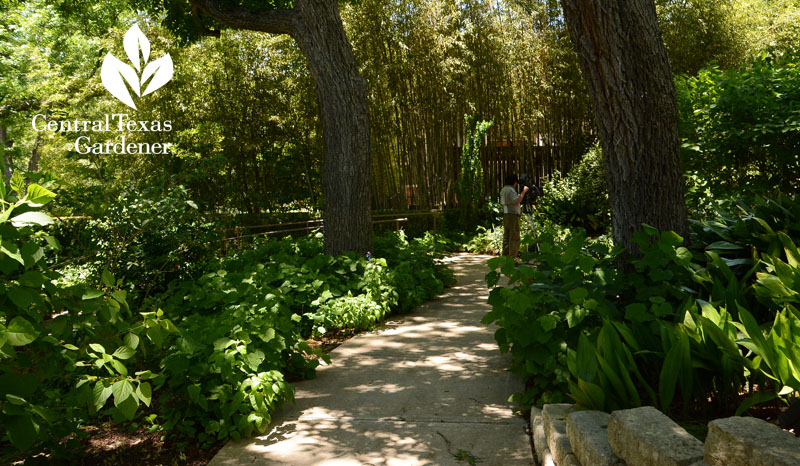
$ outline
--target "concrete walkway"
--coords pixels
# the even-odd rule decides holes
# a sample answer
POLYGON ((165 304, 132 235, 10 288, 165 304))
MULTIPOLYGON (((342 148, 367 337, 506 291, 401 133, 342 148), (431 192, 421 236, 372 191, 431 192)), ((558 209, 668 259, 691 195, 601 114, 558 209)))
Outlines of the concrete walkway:
POLYGON ((447 259, 456 272, 457 285, 438 298, 423 305, 411 314, 394 318, 376 331, 354 337, 330 353, 332 364, 318 369, 316 378, 296 384, 296 405, 288 405, 276 414, 270 431, 264 436, 227 444, 211 462, 209 466, 254 465, 468 465, 533 465, 532 454, 523 418, 513 414, 507 396, 522 389, 520 379, 508 371, 508 355, 501 355, 493 338, 494 329, 481 324, 480 320, 490 308, 486 303, 488 293, 483 278, 487 271, 488 256, 462 255, 447 259))

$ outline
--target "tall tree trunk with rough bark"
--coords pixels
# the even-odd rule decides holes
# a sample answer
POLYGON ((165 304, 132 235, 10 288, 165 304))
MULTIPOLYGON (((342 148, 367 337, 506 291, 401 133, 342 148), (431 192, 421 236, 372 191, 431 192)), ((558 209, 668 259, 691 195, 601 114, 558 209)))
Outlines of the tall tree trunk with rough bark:
POLYGON ((344 31, 337 0, 297 0, 293 9, 254 11, 239 6, 223 5, 217 0, 190 0, 193 6, 221 23, 231 27, 280 34, 288 34, 293 37, 306 57, 319 101, 325 156, 322 187, 325 200, 324 221, 325 253, 337 255, 349 250, 364 253, 372 250, 372 235, 370 178, 371 174, 369 118, 366 84, 360 73, 349 41, 344 31))
POLYGON ((567 25, 580 59, 581 68, 593 104, 605 162, 611 208, 614 240, 632 254, 639 252, 632 238, 644 222, 661 230, 671 230, 688 239, 688 223, 684 197, 684 182, 680 162, 677 122, 676 95, 669 63, 659 29, 654 0, 561 0, 567 25))

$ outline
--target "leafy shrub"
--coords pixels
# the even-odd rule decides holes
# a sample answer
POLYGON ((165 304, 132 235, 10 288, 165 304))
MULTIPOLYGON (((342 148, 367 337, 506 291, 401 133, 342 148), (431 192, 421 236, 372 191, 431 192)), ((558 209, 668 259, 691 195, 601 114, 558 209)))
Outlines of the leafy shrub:
POLYGON ((41 186, 31 183, 27 187, 20 173, 14 173, 7 191, 5 181, 0 179, 0 238, 0 395, 0 425, 4 426, 0 445, 9 442, 18 450, 25 450, 42 441, 54 448, 60 447, 56 442, 95 415, 111 416, 119 420, 132 419, 141 405, 150 405, 155 375, 148 370, 138 370, 143 353, 156 347, 156 341, 175 327, 161 315, 131 312, 126 301, 126 292, 118 289, 118 281, 107 271, 103 271, 98 289, 81 284, 71 285, 61 282, 59 273, 47 267, 47 256, 58 250, 59 244, 42 229, 53 220, 40 209, 56 196, 41 186))
POLYGON ((479 226, 474 236, 466 243, 466 250, 472 253, 485 254, 499 254, 502 252, 503 240, 503 226, 498 227, 494 226, 487 228, 479 226))
POLYGON ((212 242, 220 237, 214 225, 202 219, 194 202, 190 200, 184 187, 172 187, 163 192, 154 188, 142 193, 131 191, 124 193, 109 206, 104 213, 91 220, 77 219, 58 223, 55 234, 65 248, 58 260, 76 259, 89 266, 96 277, 105 268, 128 285, 130 291, 145 295, 163 290, 170 281, 187 279, 196 275, 202 265, 214 250, 212 242))
POLYGON ((739 69, 724 71, 714 67, 701 70, 696 77, 680 78, 676 80, 679 99, 680 132, 683 142, 683 166, 690 175, 699 174, 702 181, 698 191, 689 190, 690 205, 701 203, 694 198, 702 196, 741 196, 756 193, 788 194, 797 191, 800 172, 797 156, 800 145, 800 115, 796 110, 800 104, 800 55, 796 52, 772 52, 764 54, 739 69))
POLYGON ((579 228, 583 228, 593 235, 601 234, 610 228, 610 209, 601 147, 597 144, 584 155, 580 163, 571 169, 564 178, 557 173, 551 180, 544 181, 542 188, 544 194, 537 202, 537 209, 542 211, 549 220, 557 224, 579 228))
POLYGON ((141 307, 152 311, 136 312, 127 304, 128 293, 120 288, 122 281, 104 268, 98 280, 63 276, 47 267, 47 255, 58 249, 58 242, 39 228, 53 221, 38 209, 54 195, 35 183, 27 187, 21 177, 15 174, 9 193, 2 182, 0 224, 0 393, 1 444, 24 450, 36 446, 67 457, 59 441, 98 417, 110 417, 119 422, 131 420, 144 411, 154 428, 197 439, 202 445, 265 431, 276 408, 294 396, 286 377, 311 377, 323 354, 313 351, 304 338, 312 333, 313 327, 347 331, 367 328, 388 312, 407 310, 440 291, 453 275, 426 253, 411 249, 403 236, 394 235, 375 241, 387 259, 368 259, 353 254, 335 258, 323 254, 321 234, 297 240, 257 240, 253 248, 210 261, 191 280, 172 280, 163 292, 145 299, 141 307))
POLYGON ((641 258, 631 258, 620 268, 619 250, 609 249, 606 242, 587 243, 582 233, 572 235, 565 244, 543 234, 538 268, 516 267, 503 257, 489 262, 494 271, 487 275, 488 284, 495 285, 501 273, 509 276, 509 286, 492 290, 489 298, 493 308, 483 321, 501 326, 496 335, 501 350, 512 352, 515 369, 530 383, 522 403, 540 403, 564 398, 565 393, 585 407, 607 410, 650 404, 669 410, 712 405, 721 412, 744 411, 754 404, 778 397, 794 396, 797 390, 800 360, 794 349, 798 319, 795 305, 800 295, 800 253, 788 233, 798 227, 794 214, 797 204, 786 197, 777 201, 757 200, 737 218, 695 223, 693 251, 683 246, 683 239, 670 232, 659 233, 648 226, 635 239, 642 252, 641 258))
POLYGON ((177 335, 165 344, 166 351, 160 362, 165 380, 160 402, 165 428, 209 443, 228 438, 237 438, 265 430, 276 407, 293 398, 293 390, 286 382, 286 376, 312 377, 319 357, 326 360, 326 356, 311 349, 304 338, 333 331, 347 332, 369 328, 390 311, 406 311, 439 292, 448 273, 427 254, 411 250, 401 233, 375 239, 376 253, 385 254, 386 259, 369 259, 352 254, 333 258, 322 253, 322 237, 318 234, 301 239, 263 240, 256 242, 253 249, 236 253, 208 264, 206 273, 196 280, 170 284, 168 291, 152 299, 150 306, 160 306, 172 317, 178 329, 177 335))
POLYGON ((461 215, 460 226, 464 231, 470 230, 480 223, 480 219, 484 217, 485 207, 484 178, 480 152, 484 136, 493 124, 493 121, 480 121, 480 117, 476 115, 465 115, 466 131, 466 140, 462 150, 460 162, 461 167, 457 187, 461 215))
POLYGON ((313 333, 316 337, 326 333, 327 329, 345 329, 349 331, 357 331, 370 328, 386 315, 386 308, 366 295, 356 295, 349 294, 328 301, 310 316, 314 323, 313 333))

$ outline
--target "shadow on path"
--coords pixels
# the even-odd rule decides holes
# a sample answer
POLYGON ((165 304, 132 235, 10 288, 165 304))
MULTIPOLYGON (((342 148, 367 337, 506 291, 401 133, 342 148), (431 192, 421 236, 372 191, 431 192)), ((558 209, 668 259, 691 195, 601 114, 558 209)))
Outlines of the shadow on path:
POLYGON ((508 371, 508 355, 501 355, 493 338, 495 327, 482 325, 480 320, 490 308, 486 302, 488 291, 483 280, 489 256, 460 255, 445 259, 456 272, 457 284, 439 297, 426 303, 410 314, 392 318, 377 330, 354 337, 330 353, 332 364, 318 369, 316 378, 296 384, 296 405, 288 405, 276 414, 269 432, 263 436, 227 444, 211 462, 210 466, 253 465, 456 465, 460 464, 501 465, 532 465, 533 461, 524 420, 512 413, 512 405, 506 401, 509 395, 522 389, 520 379, 508 371))

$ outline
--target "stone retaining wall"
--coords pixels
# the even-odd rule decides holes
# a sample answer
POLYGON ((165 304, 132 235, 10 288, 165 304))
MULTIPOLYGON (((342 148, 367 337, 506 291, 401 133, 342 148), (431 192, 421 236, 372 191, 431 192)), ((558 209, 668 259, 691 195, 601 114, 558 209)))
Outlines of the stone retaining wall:
POLYGON ((653 407, 646 407, 615 411, 610 414, 597 411, 580 411, 572 404, 548 404, 542 409, 532 408, 531 421, 537 464, 547 466, 794 466, 800 465, 800 439, 774 425, 760 419, 744 417, 731 417, 710 422, 708 436, 704 445, 668 417, 653 407))

